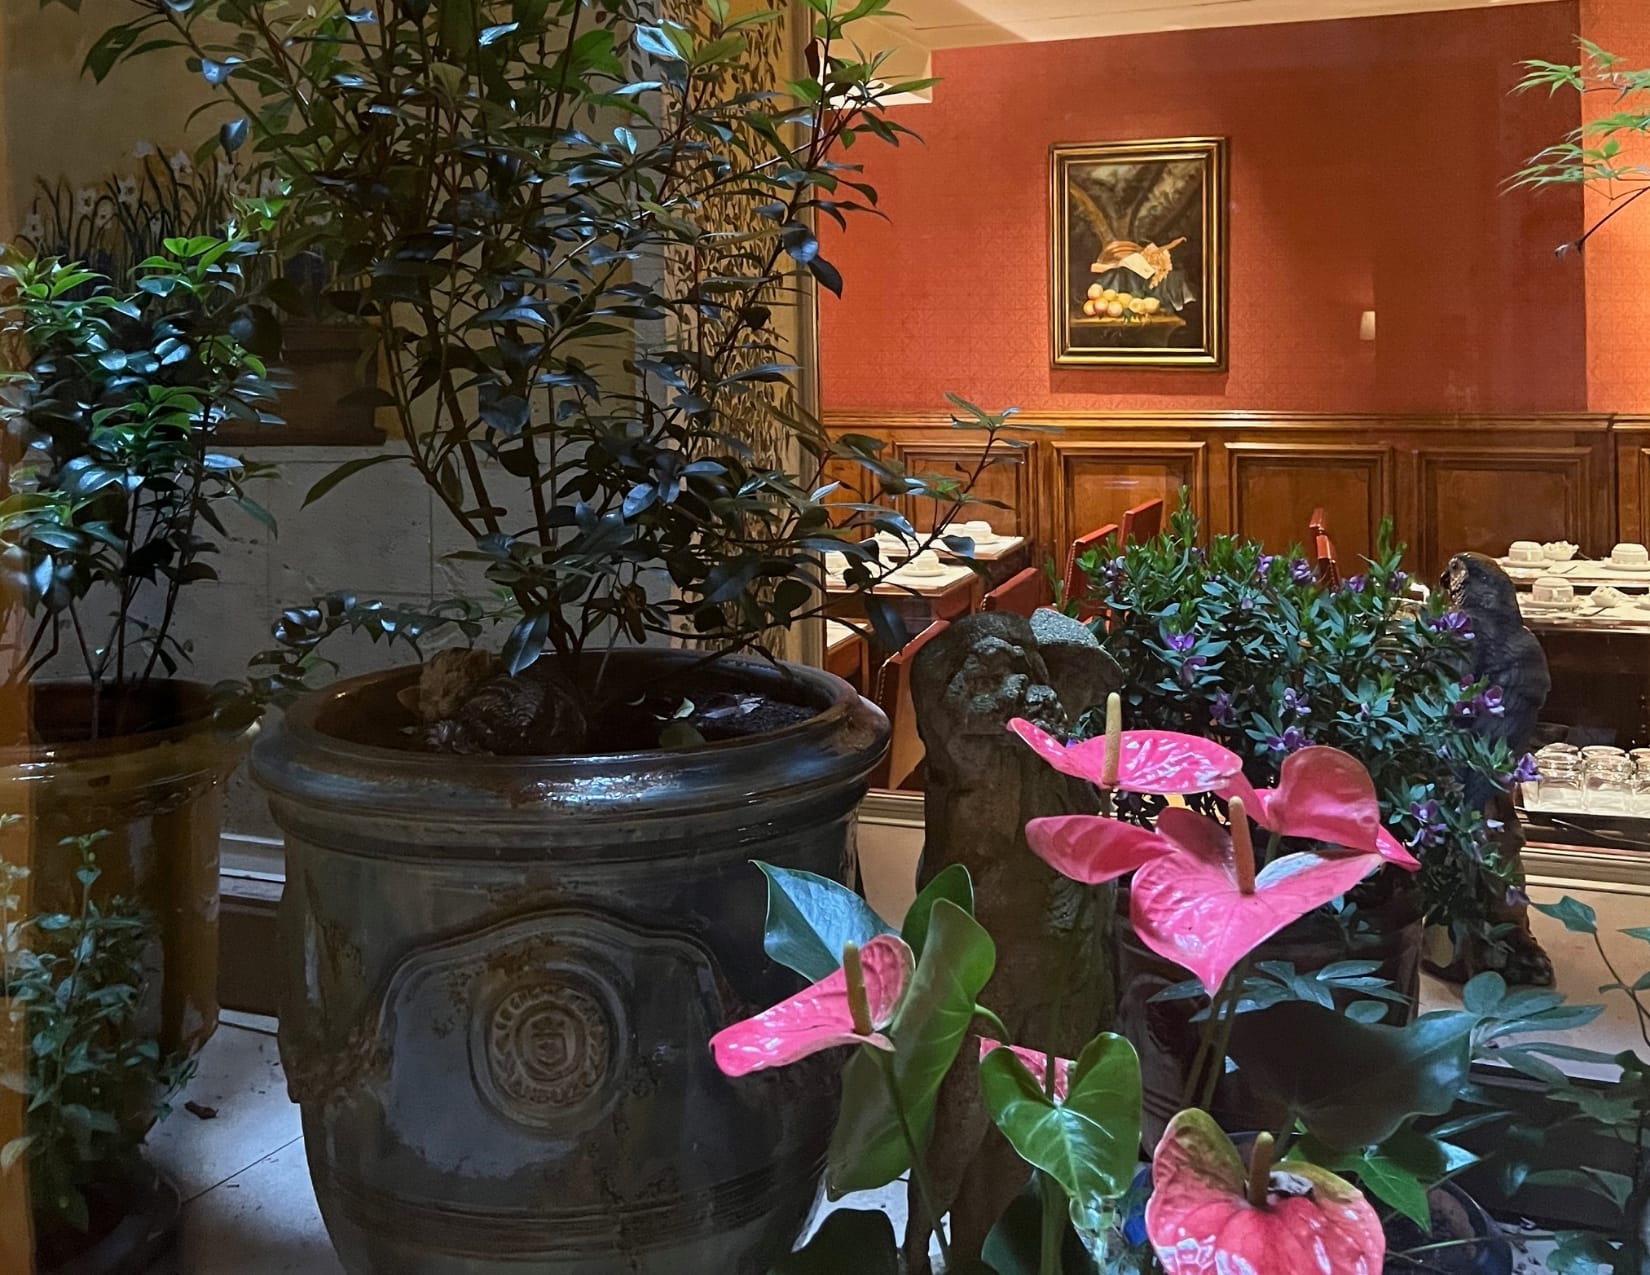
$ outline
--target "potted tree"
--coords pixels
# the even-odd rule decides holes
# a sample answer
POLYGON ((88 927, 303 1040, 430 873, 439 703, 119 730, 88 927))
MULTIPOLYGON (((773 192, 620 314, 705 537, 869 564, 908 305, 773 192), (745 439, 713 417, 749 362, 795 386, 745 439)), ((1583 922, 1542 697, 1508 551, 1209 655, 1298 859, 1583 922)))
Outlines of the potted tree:
MULTIPOLYGON (((462 535, 454 560, 483 570, 489 594, 435 618, 467 631, 501 617, 509 628, 500 650, 459 650, 298 701, 253 760, 287 836, 282 1048, 328 1230, 350 1270, 765 1271, 811 1210, 836 1104, 828 1075, 795 1073, 764 1088, 729 1085, 698 1046, 709 1031, 790 989, 790 974, 758 956, 764 893, 745 868, 754 856, 842 882, 853 870, 852 816, 888 737, 883 718, 837 679, 763 658, 777 629, 822 612, 820 554, 844 551, 849 583, 867 587, 884 574, 869 529, 910 533, 895 500, 962 500, 959 481, 912 478, 864 438, 833 445, 793 402, 795 312, 813 283, 841 290, 811 223, 864 211, 876 198, 842 150, 901 130, 883 116, 882 59, 849 49, 850 23, 887 5, 811 3, 813 72, 793 82, 775 65, 788 10, 757 5, 658 6, 633 0, 405 0, 279 11, 227 1, 135 0, 140 16, 105 35, 98 49, 176 47, 220 94, 290 190, 290 223, 337 271, 329 301, 371 326, 404 447, 340 471, 310 493, 319 500, 362 464, 409 463, 426 479, 462 535), (869 467, 887 501, 830 503, 829 465, 869 467)), ((264 687, 292 687, 331 631, 405 632, 406 614, 341 596, 284 614, 264 687)), ((1003 419, 967 409, 989 455, 1003 419)))
POLYGON ((255 347, 267 325, 246 294, 242 263, 259 250, 247 231, 232 224, 224 235, 172 239, 114 283, 75 262, 9 256, 0 265, 5 373, 0 373, 0 414, 8 439, 0 467, 0 606, 4 612, 4 690, 29 705, 0 744, 0 777, 17 809, 29 809, 27 835, 9 842, 5 858, 30 871, 35 904, 47 912, 70 914, 79 892, 76 838, 104 830, 99 889, 128 899, 157 918, 160 957, 150 972, 163 1049, 191 1053, 216 1027, 218 845, 222 783, 251 739, 247 720, 223 717, 209 687, 179 677, 189 655, 173 626, 180 591, 216 577, 209 563, 222 511, 234 505, 267 520, 244 488, 257 471, 214 449, 214 439, 229 419, 267 421, 275 384, 255 347))

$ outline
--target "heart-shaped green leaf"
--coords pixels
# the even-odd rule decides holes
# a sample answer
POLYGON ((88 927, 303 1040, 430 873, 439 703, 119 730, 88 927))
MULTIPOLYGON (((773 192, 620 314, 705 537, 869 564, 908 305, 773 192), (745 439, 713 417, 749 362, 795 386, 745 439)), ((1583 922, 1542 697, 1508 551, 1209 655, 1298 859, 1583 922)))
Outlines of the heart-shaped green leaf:
POLYGON ((899 1275, 898 1247, 893 1226, 887 1214, 879 1210, 840 1209, 828 1215, 808 1243, 773 1266, 770 1275, 838 1275, 846 1270, 866 1275, 899 1275))
POLYGON ((944 898, 971 915, 974 911, 974 893, 971 877, 966 867, 961 864, 951 864, 941 871, 922 889, 907 912, 902 929, 902 938, 920 959, 928 934, 934 904, 944 898))
POLYGON ((894 933, 859 895, 847 887, 816 874, 757 863, 767 879, 767 916, 763 947, 771 959, 801 974, 811 982, 819 982, 840 967, 843 947, 850 941, 863 947, 878 935, 894 933))
MULTIPOLYGON (((926 1146, 938 1090, 969 1030, 978 997, 995 969, 995 947, 989 935, 967 912, 943 898, 934 904, 925 948, 901 1007, 887 1033, 895 1043, 892 1064, 904 1113, 919 1147, 926 1146)), ((832 1197, 887 1185, 910 1167, 910 1155, 889 1093, 882 1061, 862 1049, 845 1066, 842 1107, 829 1151, 827 1185, 832 1197)))
POLYGON ((1479 1019, 1471 1013, 1432 1013, 1403 1028, 1361 1023, 1312 1003, 1289 1002, 1235 1018, 1230 1053, 1252 1086, 1281 1103, 1317 1137, 1332 1147, 1353 1150, 1386 1141, 1410 1115, 1449 1112, 1467 1081, 1471 1059, 1471 1031, 1479 1019))
POLYGON ((982 1087, 993 1120, 1024 1160, 1052 1176, 1070 1198, 1092 1209, 1101 1201, 1119 1198, 1128 1188, 1138 1167, 1141 1130, 1141 1076, 1139 1059, 1131 1043, 1119 1036, 1104 1032, 1087 1046, 1073 1068, 1070 1090, 1064 1102, 1057 1102, 1010 1049, 996 1049, 981 1062, 982 1087))

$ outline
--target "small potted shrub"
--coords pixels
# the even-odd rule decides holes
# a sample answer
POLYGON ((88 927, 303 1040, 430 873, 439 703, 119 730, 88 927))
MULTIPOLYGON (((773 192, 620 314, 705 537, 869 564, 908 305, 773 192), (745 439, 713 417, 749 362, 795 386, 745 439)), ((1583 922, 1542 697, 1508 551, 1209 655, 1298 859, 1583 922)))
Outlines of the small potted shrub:
MULTIPOLYGON (((164 1054, 156 1035, 159 1017, 145 967, 148 950, 158 937, 155 916, 99 888, 101 832, 74 838, 64 849, 75 861, 75 895, 68 912, 32 911, 30 872, 0 860, 0 1083, 21 1101, 23 1120, 0 1146, 0 1179, 27 1184, 32 1205, 32 1243, 11 1254, 25 1269, 86 1275, 144 1269, 169 1239, 179 1208, 178 1195, 142 1161, 139 1145, 193 1067, 184 1053, 164 1054)), ((24 822, 6 817, 0 837, 11 841, 24 822)))
POLYGON ((215 439, 229 420, 268 423, 275 382, 255 348, 268 324, 246 295, 243 264, 259 250, 245 231, 232 224, 224 235, 169 239, 121 280, 108 280, 77 262, 10 256, 0 262, 0 338, 6 345, 0 402, 8 449, 0 462, 0 605, 4 611, 4 687, 26 710, 0 745, 0 778, 30 823, 6 854, 15 866, 29 869, 38 906, 66 914, 78 894, 75 838, 103 829, 100 888, 133 901, 157 917, 161 954, 150 974, 160 991, 160 1038, 166 1050, 194 1051, 216 1028, 218 850, 222 784, 251 739, 245 718, 224 718, 209 687, 182 677, 190 651, 173 630, 180 593, 216 578, 210 556, 230 509, 269 521, 245 488, 258 471, 215 448, 215 439))
MULTIPOLYGON (((822 613, 823 553, 844 552, 848 584, 867 588, 886 573, 868 531, 911 532, 899 502, 931 498, 954 510, 965 483, 908 475, 869 438, 833 442, 794 405, 796 307, 844 285, 811 226, 865 212, 876 200, 846 148, 901 133, 884 114, 883 59, 852 48, 850 25, 886 3, 810 3, 812 72, 793 82, 780 71, 788 7, 600 0, 403 0, 278 10, 229 0, 134 0, 140 16, 106 34, 94 50, 180 49, 288 192, 287 224, 336 271, 327 303, 368 325, 402 446, 340 469, 309 494, 326 499, 365 464, 412 465, 454 525, 452 564, 486 576, 453 604, 414 615, 369 599, 336 596, 286 611, 258 672, 262 692, 297 690, 331 633, 467 637, 501 621, 503 639, 337 686, 294 704, 253 759, 287 839, 281 1046, 322 1210, 346 1268, 359 1272, 437 1265, 474 1271, 766 1271, 811 1210, 836 1104, 828 1075, 796 1073, 765 1086, 731 1086, 698 1047, 710 1031, 794 987, 789 973, 759 956, 763 890, 747 869, 753 856, 843 882, 853 873, 852 818, 888 738, 886 721, 839 680, 767 658, 777 632, 822 613), (870 471, 877 499, 845 501, 829 473, 842 465, 870 471)), ((989 462, 1002 418, 958 404, 989 462)))

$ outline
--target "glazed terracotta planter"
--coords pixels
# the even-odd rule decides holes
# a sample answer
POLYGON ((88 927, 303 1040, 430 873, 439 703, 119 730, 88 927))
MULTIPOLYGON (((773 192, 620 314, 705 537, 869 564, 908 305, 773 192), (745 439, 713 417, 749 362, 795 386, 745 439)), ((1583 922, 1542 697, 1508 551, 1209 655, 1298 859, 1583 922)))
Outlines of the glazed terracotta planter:
POLYGON ((80 888, 74 874, 81 864, 77 848, 64 840, 100 831, 109 834, 94 847, 101 873, 93 897, 127 899, 154 915, 158 941, 146 979, 149 996, 140 1030, 156 1036, 164 1053, 197 1053, 217 1027, 219 856, 224 784, 248 748, 256 726, 225 727, 213 718, 208 687, 188 682, 157 682, 134 694, 120 717, 106 704, 104 737, 89 739, 93 696, 88 683, 66 682, 33 686, 33 742, 0 749, 0 787, 7 795, 6 811, 27 816, 0 839, 6 859, 29 867, 24 911, 73 911, 80 888))
MULTIPOLYGON (((716 1071, 706 1041, 724 1025, 795 992, 801 981, 762 955, 765 886, 751 859, 852 880, 854 813, 889 737, 886 719, 838 679, 816 671, 730 661, 692 674, 691 692, 746 689, 809 706, 816 715, 782 731, 688 751, 545 759, 437 756, 361 742, 399 712, 396 697, 416 669, 353 680, 298 704, 255 750, 254 770, 287 837, 287 883, 281 909, 282 1053, 293 1099, 301 1104, 312 1179, 333 1242, 352 1275, 762 1275, 793 1242, 813 1207, 838 1099, 834 1068, 802 1066, 733 1082, 716 1071)), ((643 684, 700 657, 691 652, 614 652, 609 675, 643 684)))

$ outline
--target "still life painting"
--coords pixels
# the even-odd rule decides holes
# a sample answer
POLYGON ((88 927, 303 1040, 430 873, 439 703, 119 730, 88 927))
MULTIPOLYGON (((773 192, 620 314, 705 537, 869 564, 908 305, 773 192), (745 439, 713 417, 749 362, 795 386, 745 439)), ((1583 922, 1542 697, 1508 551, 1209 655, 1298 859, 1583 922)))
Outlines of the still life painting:
POLYGON ((1166 369, 1225 370, 1227 356, 1226 237, 1228 142, 1217 137, 1057 146, 1052 149, 1052 353, 1055 366, 1161 367, 1166 369))

